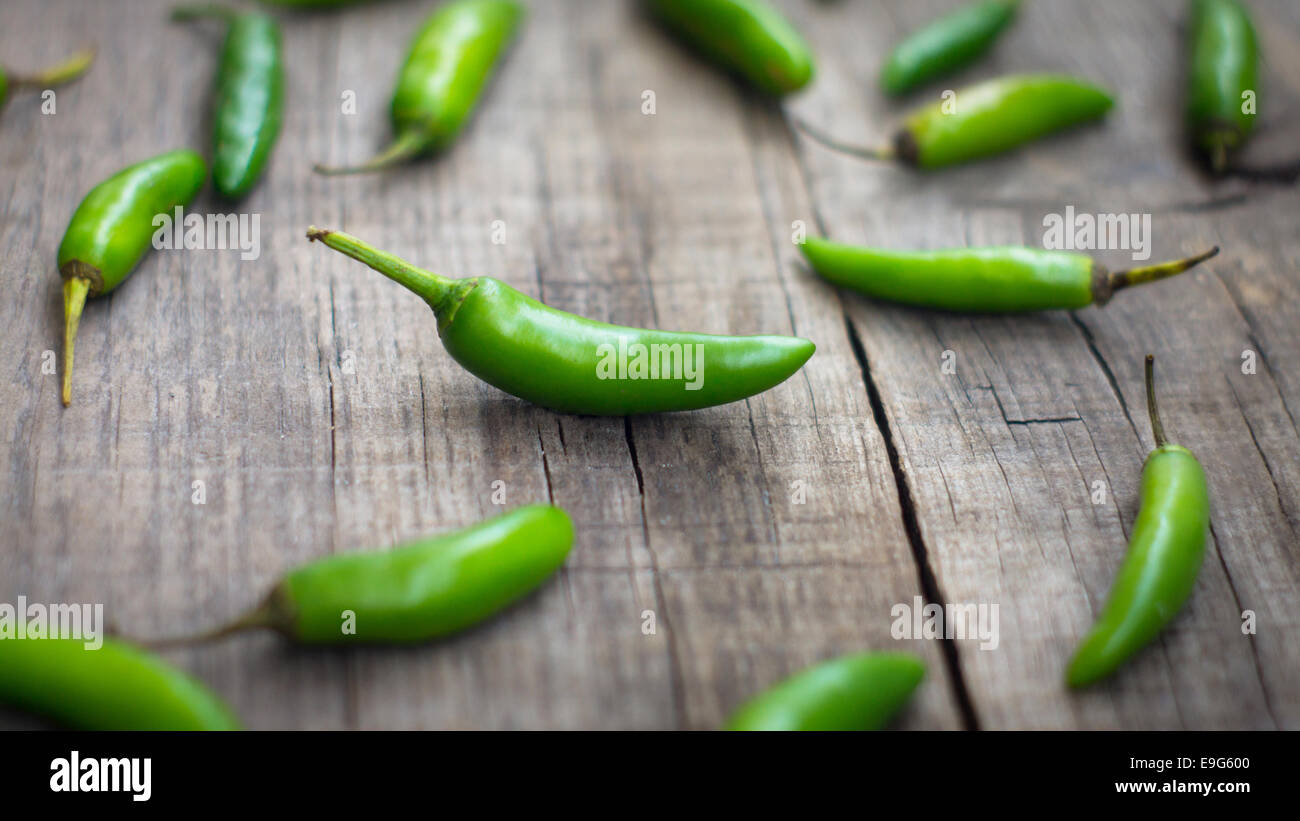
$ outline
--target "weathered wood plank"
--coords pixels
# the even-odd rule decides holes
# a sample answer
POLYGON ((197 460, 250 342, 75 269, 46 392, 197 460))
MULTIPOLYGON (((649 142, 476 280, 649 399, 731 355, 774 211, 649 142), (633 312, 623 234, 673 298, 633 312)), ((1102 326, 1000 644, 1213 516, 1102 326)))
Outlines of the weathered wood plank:
MULTIPOLYGON (((1242 349, 1242 324, 1219 279, 1226 265, 1219 261, 1184 279, 1121 295, 1107 309, 1027 318, 964 318, 891 307, 845 295, 845 307, 878 381, 937 582, 949 600, 1001 603, 1004 646, 989 654, 961 645, 962 665, 982 727, 1265 727, 1294 724, 1295 651, 1280 646, 1293 622, 1296 538, 1263 463, 1294 465, 1295 429, 1278 424, 1279 403, 1259 413, 1272 423, 1262 459, 1223 376, 1242 349), (1150 349, 1159 358, 1165 417, 1183 415, 1182 440, 1202 455, 1212 478, 1216 538, 1188 613, 1117 681, 1080 697, 1067 694, 1060 683, 1068 655, 1104 599, 1135 511, 1138 473, 1149 443, 1140 384, 1141 355, 1150 349), (1246 604, 1269 614, 1271 637, 1245 638, 1238 627, 1246 604), (1090 491, 1096 480, 1108 489, 1105 504, 1093 506, 1090 491), (943 352, 955 354, 956 373, 941 373, 943 352)), ((1099 79, 1119 91, 1120 105, 1104 126, 1057 138, 1015 155, 932 175, 856 164, 805 143, 802 152, 820 217, 832 237, 896 247, 1042 243, 1042 215, 1063 210, 1154 213, 1155 257, 1174 256, 1218 240, 1231 256, 1243 246, 1252 212, 1225 207, 1205 216, 1195 204, 1227 196, 1189 170, 1179 147, 1180 41, 1171 23, 1181 12, 1154 5, 1042 3, 1028 7, 992 57, 949 85, 1006 72, 1052 68, 1099 79)), ((860 140, 883 137, 897 107, 850 90, 873 73, 879 52, 896 32, 845 27, 830 10, 812 20, 828 81, 798 103, 797 113, 860 140)), ((1229 182, 1230 204, 1266 198, 1295 203, 1294 194, 1229 182)), ((1263 310, 1293 328, 1295 304, 1277 300, 1263 310)), ((907 12, 925 20, 942 4, 916 3, 907 12)), ((1262 243, 1277 248, 1281 230, 1262 243)))
MULTIPOLYGON (((260 635, 170 655, 229 699, 251 727, 710 728, 751 693, 808 662, 861 647, 916 650, 931 673, 899 727, 961 727, 964 690, 980 727, 1294 727, 1300 724, 1300 664, 1295 647, 1300 467, 1295 188, 1262 181, 1209 182, 1190 172, 1179 145, 1181 3, 1031 3, 994 52, 949 85, 1013 70, 1067 69, 1110 83, 1122 101, 1107 123, 1005 158, 929 176, 844 160, 793 135, 782 112, 701 63, 623 3, 541 3, 467 133, 445 156, 388 175, 324 180, 309 164, 364 158, 387 139, 387 96, 405 44, 429 3, 397 2, 285 18, 289 109, 269 178, 241 208, 261 215, 262 257, 242 263, 235 252, 154 252, 119 293, 89 305, 80 335, 76 404, 63 411, 41 355, 61 349, 55 252, 68 215, 89 186, 124 164, 182 144, 203 147, 217 30, 167 23, 165 0, 91 4, 22 0, 0 6, 0 49, 5 65, 40 66, 91 40, 101 49, 94 71, 59 94, 57 115, 41 116, 37 98, 13 99, 0 118, 0 345, 12 353, 0 421, 0 597, 102 602, 114 626, 153 635, 207 627, 253 604, 282 570, 316 555, 382 547, 419 534, 462 526, 516 504, 551 499, 572 513, 580 538, 558 579, 498 619, 445 643, 401 650, 301 651, 260 635), (749 401, 694 413, 628 420, 560 416, 508 397, 470 377, 441 350, 429 310, 399 287, 302 237, 307 224, 338 226, 448 275, 492 274, 562 309, 618 323, 730 333, 794 333, 815 340, 819 353, 788 383, 749 401), (1184 279, 1120 295, 1107 309, 1019 318, 962 318, 884 306, 833 291, 803 269, 791 238, 796 220, 840 238, 896 247, 1042 242, 1041 218, 1070 204, 1080 211, 1151 211, 1156 257, 1221 243, 1222 257, 1184 279), (1189 611, 1114 684, 1074 697, 1059 684, 1067 656, 1101 604, 1135 513, 1138 473, 1150 440, 1141 412, 1140 355, 1157 353, 1166 426, 1205 460, 1214 492, 1214 543, 1189 611), (1000 605, 1000 644, 893 641, 890 608, 918 597, 1000 605), (1241 610, 1259 613, 1259 635, 1241 636, 1241 610), (1260 355, 1255 375, 1239 372, 1245 348, 1260 355), (956 374, 940 373, 943 351, 956 353, 956 374), (343 92, 356 92, 357 114, 341 113, 343 92), (643 91, 655 91, 655 114, 642 114, 643 91)), ((847 137, 882 137, 908 103, 885 103, 873 87, 876 63, 896 37, 950 5, 946 2, 826 4, 783 2, 819 51, 818 82, 786 107, 847 137)), ((1300 86, 1294 4, 1253 2, 1269 58, 1260 157, 1282 156, 1300 86)), ((223 209, 205 192, 195 210, 223 209)))

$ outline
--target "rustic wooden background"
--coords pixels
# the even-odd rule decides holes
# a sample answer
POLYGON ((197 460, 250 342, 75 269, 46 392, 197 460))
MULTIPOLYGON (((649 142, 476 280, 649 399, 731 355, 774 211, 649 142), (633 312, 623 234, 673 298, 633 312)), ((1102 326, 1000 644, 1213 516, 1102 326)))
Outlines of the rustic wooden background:
MULTIPOLYGON (((1266 58, 1254 171, 1216 182, 1199 175, 1181 149, 1182 2, 1032 0, 988 59, 902 103, 883 100, 873 74, 888 46, 952 2, 783 2, 818 54, 817 81, 782 107, 762 100, 684 51, 624 2, 540 2, 472 124, 447 156, 379 176, 332 179, 312 175, 311 163, 362 159, 387 139, 387 95, 409 36, 434 3, 392 0, 335 12, 283 15, 288 71, 286 123, 266 181, 240 208, 261 214, 261 258, 244 263, 234 251, 153 252, 121 290, 88 306, 79 337, 74 406, 60 407, 57 376, 41 374, 43 351, 62 352, 56 250, 69 215, 89 187, 130 162, 179 146, 203 147, 219 29, 167 23, 168 1, 7 0, 0 8, 0 60, 15 68, 42 66, 91 41, 101 52, 89 76, 57 93, 57 114, 42 115, 38 96, 14 97, 0 116, 0 331, 5 360, 0 425, 0 600, 99 602, 120 631, 155 635, 208 627, 254 604, 284 569, 318 555, 383 546, 495 515, 494 482, 509 506, 550 499, 572 513, 579 537, 567 566, 551 584, 500 617, 455 639, 409 649, 298 650, 267 634, 167 654, 226 698, 252 728, 713 728, 744 698, 805 664, 858 648, 915 650, 928 660, 929 677, 897 725, 903 728, 1300 728, 1300 243, 1295 180, 1273 170, 1300 134, 1300 4, 1252 0, 1266 58), (729 333, 793 333, 815 340, 818 354, 789 382, 748 401, 697 412, 626 420, 564 416, 531 406, 476 381, 442 352, 430 311, 410 293, 302 236, 310 224, 342 228, 428 267, 454 275, 492 274, 565 310, 623 324, 729 333), (1108 308, 1020 317, 971 318, 900 308, 837 292, 804 270, 790 238, 795 221, 845 241, 901 247, 1042 243, 1044 214, 1077 211, 1152 213, 1154 260, 1222 244, 1222 255, 1181 279, 1120 294, 1108 308), (1142 409, 1141 362, 1156 354, 1165 426, 1203 459, 1212 486, 1212 538, 1195 596, 1167 632, 1109 684, 1075 695, 1061 685, 1066 660, 1104 601, 1135 516, 1140 468, 1152 442, 1142 409), (1115 88, 1120 103, 1105 123, 990 161, 929 175, 837 157, 791 131, 793 113, 851 140, 881 140, 908 106, 987 75, 1042 69, 1076 73, 1115 88), (891 640, 891 606, 913 600, 1000 605, 1000 642, 891 640), (340 113, 344 90, 356 92, 357 114, 340 113), (1242 611, 1256 613, 1257 634, 1243 635, 1242 611), (1242 374, 1243 351, 1256 352, 1257 373, 1242 374), (642 114, 643 90, 655 91, 656 114, 642 114), (193 504, 193 482, 205 482, 206 505, 193 504), (945 350, 955 354, 956 374, 940 372, 945 350), (493 221, 504 221, 506 243, 492 243, 493 221)), ((204 193, 195 210, 230 210, 204 193)), ((40 726, 7 712, 4 727, 40 726)), ((1119 267, 1127 252, 1097 254, 1119 267)))

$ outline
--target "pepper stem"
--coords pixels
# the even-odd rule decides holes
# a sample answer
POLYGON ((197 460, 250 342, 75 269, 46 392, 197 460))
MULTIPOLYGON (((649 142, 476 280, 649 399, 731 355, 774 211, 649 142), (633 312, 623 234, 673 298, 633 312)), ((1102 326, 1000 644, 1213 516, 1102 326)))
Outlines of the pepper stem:
POLYGON ((250 629, 267 628, 287 633, 291 625, 286 620, 279 609, 275 600, 276 593, 272 593, 264 602, 252 610, 226 624, 210 630, 186 635, 167 637, 149 640, 131 637, 130 641, 145 648, 154 650, 188 646, 209 643, 250 629))
POLYGON ((171 13, 171 20, 181 22, 204 18, 218 18, 228 22, 234 19, 238 14, 234 9, 225 6, 210 4, 203 5, 174 7, 171 13))
POLYGON ((214 629, 193 634, 149 640, 133 639, 133 642, 146 648, 155 650, 209 643, 249 629, 276 627, 267 608, 262 606, 227 624, 214 629))
POLYGON ((1161 279, 1181 273, 1218 254, 1220 249, 1217 245, 1207 251, 1191 257, 1123 271, 1111 272, 1109 276, 1109 287, 1112 292, 1127 287, 1161 279))
POLYGON ((425 136, 416 131, 407 131, 402 133, 386 148, 373 158, 355 166, 328 166, 321 164, 314 165, 313 169, 316 173, 327 176, 335 176, 370 172, 384 169, 412 159, 425 150, 427 143, 425 136))
POLYGON ((818 143, 832 150, 853 156, 876 161, 892 161, 897 159, 897 153, 893 146, 880 146, 874 147, 854 145, 842 142, 817 129, 798 117, 793 117, 792 122, 798 130, 818 143))
POLYGON ((307 231, 306 237, 312 241, 320 241, 329 247, 365 264, 422 297, 441 316, 440 308, 458 295, 465 281, 457 281, 417 267, 396 256, 380 250, 349 234, 339 231, 324 230, 311 226, 307 231))
POLYGON ((65 321, 64 348, 64 366, 62 386, 62 403, 66 408, 71 402, 72 373, 74 358, 74 346, 80 320, 91 285, 89 280, 79 277, 72 277, 65 280, 63 289, 65 321))
POLYGON ((9 79, 10 85, 15 88, 44 88, 60 85, 76 79, 88 69, 95 56, 95 49, 89 48, 78 52, 64 62, 33 75, 23 76, 11 75, 9 79))
POLYGON ((1213 145, 1210 154, 1210 164, 1212 172, 1216 175, 1220 175, 1225 171, 1227 164, 1227 148, 1225 143, 1221 139, 1213 145))
POLYGON ((1153 434, 1157 448, 1162 447, 1168 443, 1158 411, 1154 383, 1154 355, 1148 354, 1145 360, 1145 377, 1148 411, 1153 434))

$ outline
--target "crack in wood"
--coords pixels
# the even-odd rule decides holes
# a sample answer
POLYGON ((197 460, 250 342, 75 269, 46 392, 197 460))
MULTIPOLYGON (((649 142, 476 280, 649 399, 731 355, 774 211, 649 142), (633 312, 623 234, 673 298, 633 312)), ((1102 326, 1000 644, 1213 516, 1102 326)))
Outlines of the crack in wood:
MULTIPOLYGON (((847 313, 844 319, 852 351, 859 365, 876 425, 881 432, 896 485, 904 527, 917 567, 922 593, 929 603, 942 603, 946 601, 929 564, 928 553, 921 534, 914 500, 910 490, 878 387, 875 382, 863 344, 847 313)), ((941 641, 945 663, 965 729, 979 730, 979 722, 962 672, 955 642, 949 635, 946 623, 941 634, 945 636, 941 641)), ((946 620, 946 609, 941 607, 942 619, 946 620)))
POLYGON ((1068 313, 1071 320, 1080 331, 1089 350, 1108 382, 1139 442, 1143 439, 1133 418, 1123 393, 1119 386, 1117 378, 1096 343, 1096 339, 1092 332, 1078 317, 1074 311, 1068 313))
POLYGON ((643 537, 650 561, 657 606, 656 620, 663 624, 666 636, 673 704, 673 709, 679 728, 686 728, 685 702, 685 684, 681 671, 681 663, 675 635, 668 615, 656 553, 651 543, 643 475, 634 441, 631 418, 624 416, 624 433, 636 479, 640 502, 643 537))
POLYGON ((422 458, 426 487, 431 484, 429 469, 428 448, 428 431, 426 407, 426 399, 423 374, 422 372, 417 372, 420 396, 421 422, 422 450, 422 458))
MULTIPOLYGON (((1266 680, 1260 658, 1255 634, 1251 633, 1247 635, 1257 678, 1260 687, 1265 709, 1273 722, 1276 729, 1283 726, 1278 720, 1273 708, 1266 680)), ((1240 597, 1222 551, 1218 548, 1221 543, 1211 518, 1209 526, 1210 534, 1215 546, 1215 552, 1224 575, 1230 593, 1239 612, 1244 612, 1240 597)))
POLYGON ((1267 454, 1259 441, 1249 416, 1241 402, 1238 394, 1230 379, 1224 378, 1225 382, 1241 415, 1242 420, 1274 488, 1274 492, 1284 519, 1291 530, 1296 544, 1300 544, 1300 533, 1297 533, 1295 525, 1287 511, 1284 496, 1267 454))
MULTIPOLYGON (((874 381, 860 337, 841 301, 841 310, 852 352, 858 363, 875 423, 884 444, 894 479, 904 528, 918 573, 922 595, 930 602, 944 602, 936 578, 928 563, 928 551, 921 536, 914 502, 904 474, 879 391, 874 381)), ((979 722, 968 687, 965 682, 954 639, 941 639, 942 652, 949 683, 964 729, 979 730, 979 722)), ((813 197, 812 175, 789 114, 783 108, 785 131, 788 145, 809 199, 812 220, 820 235, 828 236, 826 225, 813 197)))
POLYGON ((1007 419, 1004 414, 1004 420, 1007 425, 1015 425, 1024 426, 1038 424, 1073 422, 1079 422, 1084 421, 1079 417, 1050 417, 1027 419, 1007 419))
POLYGON ((554 490, 550 468, 543 437, 540 421, 537 428, 538 442, 548 499, 551 504, 555 504, 555 497, 554 490))

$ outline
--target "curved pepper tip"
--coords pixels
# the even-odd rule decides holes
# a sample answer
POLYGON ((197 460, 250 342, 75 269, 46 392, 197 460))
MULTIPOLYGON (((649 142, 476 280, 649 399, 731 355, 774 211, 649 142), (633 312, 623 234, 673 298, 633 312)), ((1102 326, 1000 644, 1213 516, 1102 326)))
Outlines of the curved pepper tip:
POLYGON ((1105 637, 1093 629, 1079 645, 1067 666, 1065 678, 1067 686, 1072 689, 1085 688, 1110 674, 1116 665, 1110 663, 1104 650, 1105 637))
POLYGON ((74 357, 74 347, 80 320, 91 285, 89 280, 79 277, 70 277, 64 281, 63 294, 65 322, 64 335, 64 365, 61 395, 61 400, 64 407, 71 405, 72 370, 74 357))
POLYGON ((806 363, 816 352, 816 345, 813 341, 800 337, 793 337, 796 341, 793 347, 799 360, 799 367, 806 363))
POLYGON ((60 64, 43 70, 32 76, 10 76, 9 81, 11 87, 38 88, 62 85, 78 78, 89 68, 96 55, 95 46, 89 46, 79 51, 60 64))

